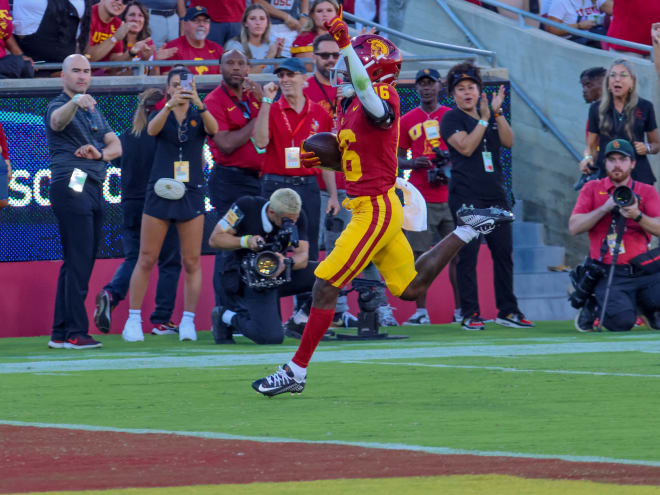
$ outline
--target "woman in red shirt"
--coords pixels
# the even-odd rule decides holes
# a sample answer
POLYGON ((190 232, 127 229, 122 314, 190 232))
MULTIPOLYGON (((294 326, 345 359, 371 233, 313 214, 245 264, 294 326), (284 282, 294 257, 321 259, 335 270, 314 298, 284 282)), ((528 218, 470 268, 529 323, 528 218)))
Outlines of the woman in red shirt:
POLYGON ((311 58, 313 49, 312 45, 315 38, 320 35, 328 32, 324 26, 324 22, 328 21, 337 16, 339 11, 339 6, 335 0, 314 0, 311 5, 309 17, 299 36, 294 41, 291 48, 291 53, 293 57, 311 58))

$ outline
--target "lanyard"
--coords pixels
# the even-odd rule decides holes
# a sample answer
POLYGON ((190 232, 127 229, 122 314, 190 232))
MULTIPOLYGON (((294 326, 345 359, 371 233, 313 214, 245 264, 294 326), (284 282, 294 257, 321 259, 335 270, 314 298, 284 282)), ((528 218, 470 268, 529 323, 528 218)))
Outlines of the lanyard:
POLYGON ((291 140, 292 146, 295 146, 294 141, 294 136, 301 128, 306 121, 309 114, 310 107, 310 103, 308 98, 306 98, 305 106, 303 110, 304 116, 298 123, 293 131, 289 120, 284 109, 281 106, 281 99, 280 102, 280 107, 283 118, 284 121, 291 136, 291 140))
POLYGON ((314 74, 314 79, 324 96, 326 100, 329 104, 332 110, 332 115, 333 119, 336 113, 336 101, 334 102, 330 99, 325 90, 323 86, 315 75, 314 74))
POLYGON ((238 100, 236 96, 227 91, 223 84, 220 86, 225 93, 232 101, 235 104, 239 107, 243 109, 243 116, 247 121, 251 121, 251 113, 249 103, 244 101, 238 100))

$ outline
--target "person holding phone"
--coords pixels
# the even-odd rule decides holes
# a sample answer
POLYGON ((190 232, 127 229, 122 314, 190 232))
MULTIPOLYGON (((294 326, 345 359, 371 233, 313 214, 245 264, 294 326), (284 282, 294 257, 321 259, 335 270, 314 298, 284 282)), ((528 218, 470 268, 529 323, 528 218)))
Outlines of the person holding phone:
POLYGON ((166 89, 168 100, 164 107, 156 114, 151 116, 147 129, 148 134, 157 138, 152 169, 147 188, 140 241, 140 253, 130 281, 130 303, 129 316, 122 333, 123 340, 130 342, 144 341, 141 316, 141 308, 151 273, 158 260, 163 242, 171 223, 175 223, 179 234, 182 259, 185 274, 184 313, 179 325, 179 337, 181 341, 197 339, 194 321, 195 311, 201 289, 201 249, 204 219, 204 182, 202 149, 206 137, 214 135, 218 129, 217 121, 203 104, 196 90, 195 81, 186 69, 173 69, 168 75, 166 89))

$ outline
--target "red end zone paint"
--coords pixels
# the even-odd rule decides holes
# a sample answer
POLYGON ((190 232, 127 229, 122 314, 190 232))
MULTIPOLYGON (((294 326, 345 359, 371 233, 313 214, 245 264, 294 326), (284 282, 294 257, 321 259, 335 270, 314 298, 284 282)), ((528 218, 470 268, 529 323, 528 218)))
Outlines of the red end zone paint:
POLYGON ((343 478, 375 478, 475 474, 499 474, 530 478, 582 480, 621 484, 660 485, 660 468, 635 465, 571 462, 551 459, 530 459, 465 455, 441 455, 419 452, 365 448, 349 446, 296 443, 262 443, 253 441, 204 439, 174 435, 97 432, 29 427, 0 426, 0 493, 63 490, 107 489, 131 487, 184 486, 190 485, 324 480, 343 478))

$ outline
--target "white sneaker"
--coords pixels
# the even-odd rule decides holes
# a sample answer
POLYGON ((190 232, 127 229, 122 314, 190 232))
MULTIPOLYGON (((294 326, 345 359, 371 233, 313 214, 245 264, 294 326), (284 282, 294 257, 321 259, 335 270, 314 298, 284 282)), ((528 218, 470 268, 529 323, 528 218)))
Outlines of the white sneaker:
POLYGON ((394 318, 393 313, 393 308, 388 304, 384 304, 386 305, 379 306, 376 311, 378 316, 378 321, 380 326, 390 327, 391 326, 399 326, 398 321, 394 318))
POLYGON ((139 342, 144 341, 144 337, 142 329, 142 325, 141 321, 129 318, 126 322, 124 328, 122 332, 122 337, 124 341, 129 342, 139 342))
POLYGON ((418 313, 414 313, 403 325, 428 325, 431 323, 428 314, 418 313))
POLYGON ((182 320, 179 326, 179 341, 197 341, 197 336, 194 324, 192 320, 185 319, 187 320, 182 320))

